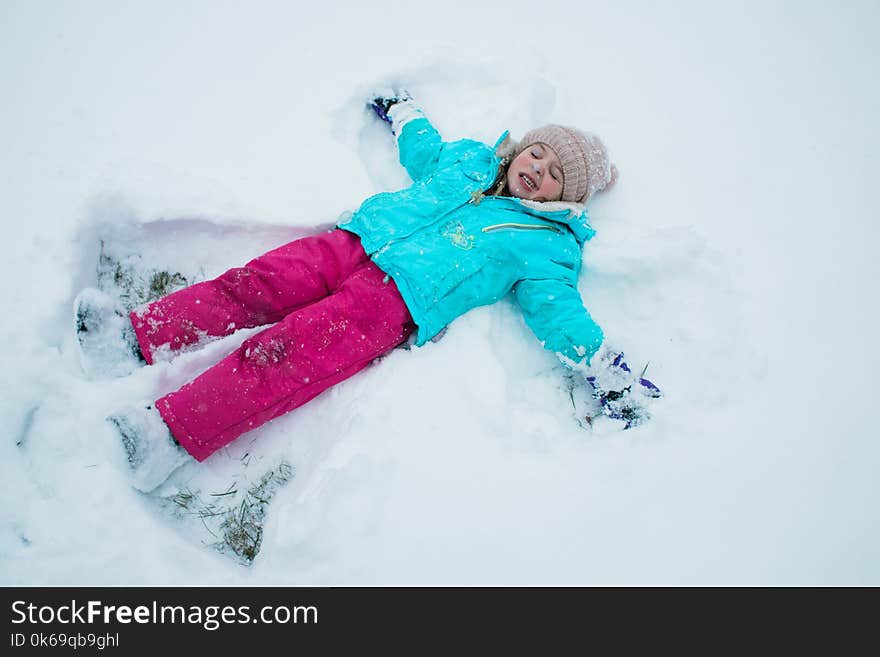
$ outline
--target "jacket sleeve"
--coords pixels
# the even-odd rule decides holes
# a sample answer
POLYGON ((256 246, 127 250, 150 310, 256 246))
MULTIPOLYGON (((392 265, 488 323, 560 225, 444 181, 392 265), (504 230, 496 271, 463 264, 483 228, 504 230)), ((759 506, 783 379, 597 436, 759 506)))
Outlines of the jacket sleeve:
POLYGON ((557 354, 565 365, 588 364, 602 344, 604 337, 603 331, 590 315, 583 302, 573 280, 547 278, 543 279, 522 279, 514 287, 514 294, 522 310, 526 323, 547 349, 557 354))
POLYGON ((397 137, 400 163, 404 166, 412 180, 416 181, 426 177, 432 173, 437 166, 443 144, 440 134, 425 117, 420 108, 411 101, 396 104, 390 109, 389 114, 392 119, 392 130, 397 137))

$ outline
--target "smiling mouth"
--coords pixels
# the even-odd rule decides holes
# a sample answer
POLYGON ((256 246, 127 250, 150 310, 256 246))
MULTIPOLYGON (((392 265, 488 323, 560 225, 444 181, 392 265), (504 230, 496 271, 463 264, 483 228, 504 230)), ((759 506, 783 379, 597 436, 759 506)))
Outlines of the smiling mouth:
POLYGON ((526 174, 520 173, 519 176, 528 189, 533 192, 537 190, 537 186, 535 184, 526 174))

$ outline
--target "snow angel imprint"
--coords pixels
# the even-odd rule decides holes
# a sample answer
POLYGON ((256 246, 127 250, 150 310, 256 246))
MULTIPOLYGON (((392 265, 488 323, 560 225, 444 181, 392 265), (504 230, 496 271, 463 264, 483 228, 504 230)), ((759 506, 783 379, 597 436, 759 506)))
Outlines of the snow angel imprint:
MULTIPOLYGON (((160 485, 176 467, 190 459, 202 460, 243 434, 302 405, 407 340, 423 346, 460 315, 477 306, 493 303, 512 291, 527 323, 545 348, 555 353, 599 399, 606 414, 630 426, 644 421, 646 403, 660 392, 651 382, 631 372, 619 353, 605 344, 604 333, 585 308, 577 287, 583 246, 594 234, 584 206, 594 194, 614 184, 617 174, 599 137, 567 127, 551 124, 528 132, 516 143, 504 132, 492 146, 470 139, 445 142, 408 93, 379 94, 368 104, 395 134, 400 160, 413 182, 407 188, 370 197, 331 231, 287 243, 217 278, 192 285, 137 308, 125 318, 111 302, 88 290, 80 296, 79 340, 87 353, 93 337, 107 331, 133 364, 152 364, 158 349, 176 351, 205 337, 223 336, 241 328, 271 325, 243 342, 237 350, 176 391, 112 416, 128 455, 136 487, 148 491, 160 485)), ((106 348, 85 357, 108 358, 106 348)))

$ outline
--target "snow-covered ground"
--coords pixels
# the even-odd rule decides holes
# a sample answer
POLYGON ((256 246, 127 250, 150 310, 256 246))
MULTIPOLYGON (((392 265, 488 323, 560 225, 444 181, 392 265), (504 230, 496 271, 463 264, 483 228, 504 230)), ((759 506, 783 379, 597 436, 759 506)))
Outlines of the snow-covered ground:
MULTIPOLYGON (((447 2, 424 6, 353 2, 5 2, 0 3, 0 173, 2 322, 0 584, 880 584, 879 486, 880 435, 874 425, 877 378, 877 224, 873 193, 878 167, 877 2, 761 2, 447 2), (624 433, 588 432, 576 424, 558 365, 530 334, 510 299, 467 314, 437 344, 395 352, 375 367, 245 438, 267 458, 286 457, 296 472, 269 507, 262 552, 249 568, 201 546, 127 484, 121 451, 105 416, 122 405, 172 389, 231 345, 227 341, 114 382, 89 381, 79 367, 72 330, 72 299, 95 280, 94 263, 102 230, 195 218, 229 229, 227 246, 201 253, 182 237, 167 246, 174 257, 235 266, 246 235, 302 234, 329 223, 374 192, 407 184, 386 129, 363 109, 368 89, 394 81, 406 83, 447 139, 469 136, 492 142, 506 128, 516 137, 542 122, 567 123, 602 134, 622 175, 616 189, 590 204, 597 235, 585 250, 581 290, 594 317, 636 365, 650 360, 650 375, 666 393, 649 425, 624 433)), ((193 473, 223 471, 220 454, 193 473)))

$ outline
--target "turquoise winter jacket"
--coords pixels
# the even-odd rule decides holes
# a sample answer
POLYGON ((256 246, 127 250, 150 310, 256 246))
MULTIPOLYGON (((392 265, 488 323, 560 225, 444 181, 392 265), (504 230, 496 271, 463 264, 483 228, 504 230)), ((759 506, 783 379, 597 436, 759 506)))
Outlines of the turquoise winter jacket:
POLYGON ((394 280, 418 328, 415 344, 425 344, 456 318, 474 307, 493 303, 513 290, 526 322, 544 346, 570 364, 589 360, 603 342, 603 332, 585 308, 577 287, 582 245, 593 236, 584 207, 578 204, 524 201, 516 198, 482 195, 495 184, 505 150, 512 150, 506 131, 493 147, 468 139, 445 143, 428 120, 420 116, 405 123, 398 138, 400 160, 414 182, 407 189, 377 194, 365 200, 358 210, 338 223, 338 227, 356 233, 373 261, 394 280))

